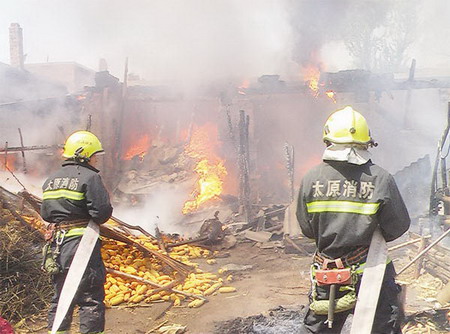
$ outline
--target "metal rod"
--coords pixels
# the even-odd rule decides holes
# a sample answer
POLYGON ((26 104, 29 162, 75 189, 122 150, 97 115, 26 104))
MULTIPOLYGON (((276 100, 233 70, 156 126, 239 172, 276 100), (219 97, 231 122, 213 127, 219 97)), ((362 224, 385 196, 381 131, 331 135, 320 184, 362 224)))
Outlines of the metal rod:
POLYGON ((330 329, 331 329, 333 325, 334 320, 335 304, 336 288, 336 284, 332 284, 330 287, 329 299, 328 316, 327 321, 329 330, 330 329))

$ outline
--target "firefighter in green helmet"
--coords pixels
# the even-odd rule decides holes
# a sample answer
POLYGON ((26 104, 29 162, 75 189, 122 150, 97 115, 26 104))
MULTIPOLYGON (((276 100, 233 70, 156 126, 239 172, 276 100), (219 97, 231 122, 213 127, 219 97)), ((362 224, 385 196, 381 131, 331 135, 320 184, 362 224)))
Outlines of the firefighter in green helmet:
MULTIPOLYGON (((317 248, 311 269, 312 284, 309 307, 305 316, 302 333, 340 333, 348 315, 354 311, 365 262, 373 233, 378 226, 386 241, 396 240, 407 231, 410 225, 410 219, 405 205, 392 175, 372 162, 368 148, 376 145, 371 136, 367 122, 361 114, 348 106, 331 114, 325 124, 323 131, 323 139, 326 145, 323 157, 323 162, 309 171, 302 180, 299 193, 296 214, 303 234, 315 241, 317 248), (330 304, 334 305, 334 309, 330 317, 330 304), (335 296, 333 303, 330 303, 330 294, 335 296)), ((395 282, 395 268, 390 260, 385 272, 372 330, 373 333, 400 333, 401 311, 398 300, 400 288, 395 282)))
MULTIPOLYGON (((112 211, 109 195, 95 166, 98 155, 103 153, 103 148, 98 138, 89 131, 77 131, 67 138, 64 147, 63 157, 65 158, 61 168, 48 178, 43 185, 43 200, 41 208, 41 216, 54 227, 50 237, 52 254, 56 254, 55 259, 55 264, 49 267, 52 274, 55 293, 51 301, 48 317, 48 329, 51 330, 63 285, 71 263, 86 227, 91 219, 96 224, 103 224, 111 217, 112 211)), ((96 244, 73 301, 72 305, 59 328, 57 333, 67 333, 70 328, 74 306, 79 305, 80 327, 80 333, 103 333, 105 325, 104 284, 106 273, 100 252, 101 245, 100 238, 96 244)))

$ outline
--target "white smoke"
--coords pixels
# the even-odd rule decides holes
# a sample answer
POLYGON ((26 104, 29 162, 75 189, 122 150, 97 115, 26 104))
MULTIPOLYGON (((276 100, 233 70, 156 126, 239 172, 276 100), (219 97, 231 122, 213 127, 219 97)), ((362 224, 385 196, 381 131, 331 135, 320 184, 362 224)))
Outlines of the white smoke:
MULTIPOLYGON (((129 60, 129 71, 138 74, 153 83, 170 82, 184 82, 197 83, 230 76, 255 77, 265 73, 280 73, 290 58, 290 27, 288 23, 285 1, 266 0, 262 1, 218 1, 198 0, 192 1, 170 0, 158 1, 136 0, 126 2, 119 0, 82 0, 74 2, 62 2, 54 0, 31 1, 25 0, 5 0, 0 13, 0 22, 20 22, 24 33, 24 47, 28 63, 51 61, 75 61, 97 70, 99 58, 105 58, 112 73, 122 78, 126 56, 129 60)), ((8 62, 7 48, 1 48, 0 61, 8 62)), ((8 45, 6 25, 0 36, 3 45, 8 45)))

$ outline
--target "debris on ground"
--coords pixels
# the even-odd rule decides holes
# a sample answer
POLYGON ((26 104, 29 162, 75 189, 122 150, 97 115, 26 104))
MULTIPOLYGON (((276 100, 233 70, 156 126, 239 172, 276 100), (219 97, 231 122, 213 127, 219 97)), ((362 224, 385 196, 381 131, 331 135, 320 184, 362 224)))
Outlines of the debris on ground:
POLYGON ((299 333, 303 322, 304 312, 302 312, 303 308, 289 309, 279 306, 280 307, 270 310, 267 315, 262 314, 243 318, 240 317, 232 320, 222 322, 216 324, 214 334, 284 334, 299 333))
POLYGON ((405 334, 435 333, 450 333, 450 327, 449 318, 450 308, 443 308, 439 309, 432 309, 418 312, 408 316, 405 318, 406 324, 403 326, 402 331, 405 334))
POLYGON ((41 251, 43 244, 40 233, 29 229, 16 219, 9 209, 5 209, 4 205, 0 212, 0 274, 1 278, 0 287, 0 313, 9 323, 25 325, 25 320, 41 316, 43 312, 47 309, 52 292, 49 276, 41 270, 41 251))

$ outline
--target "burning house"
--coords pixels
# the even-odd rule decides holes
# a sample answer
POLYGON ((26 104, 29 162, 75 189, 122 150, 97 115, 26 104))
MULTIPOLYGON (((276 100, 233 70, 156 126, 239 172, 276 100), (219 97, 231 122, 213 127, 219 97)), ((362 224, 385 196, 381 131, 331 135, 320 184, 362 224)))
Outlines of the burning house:
MULTIPOLYGON (((318 6, 301 2, 302 21, 292 16, 294 30, 302 30, 293 48, 295 64, 282 74, 269 70, 250 76, 243 72, 223 80, 203 82, 203 70, 191 77, 200 76, 201 84, 158 84, 156 79, 150 83, 128 71, 128 59, 122 79, 109 72, 104 60, 97 72, 75 62, 27 63, 23 55, 22 30, 18 24, 11 25, 11 66, 0 63, 0 113, 0 158, 9 182, 32 176, 40 180, 59 165, 61 148, 68 135, 77 130, 88 130, 97 134, 106 153, 99 157, 99 169, 113 201, 115 217, 104 226, 102 237, 107 240, 102 255, 109 271, 105 289, 112 312, 118 305, 169 302, 178 307, 186 297, 192 307, 202 306, 208 295, 237 291, 223 285, 234 280, 231 273, 240 280, 250 277, 249 270, 255 264, 256 287, 241 285, 242 289, 258 290, 257 304, 276 295, 279 300, 291 302, 301 292, 305 303, 310 274, 288 266, 298 259, 290 258, 290 251, 301 255, 300 265, 310 268, 305 258, 315 251, 315 245, 300 237, 294 213, 296 196, 301 178, 312 167, 323 159, 322 127, 331 112, 349 105, 362 113, 371 126, 371 134, 381 149, 371 148, 372 158, 394 175, 413 219, 410 240, 403 240, 393 251, 410 245, 408 253, 395 253, 401 264, 412 261, 419 263, 411 277, 426 269, 445 284, 450 277, 439 262, 448 260, 445 247, 429 253, 437 259, 413 260, 441 231, 441 226, 450 220, 446 161, 448 144, 441 131, 449 116, 450 78, 434 75, 423 77, 413 60, 409 72, 400 77, 398 73, 370 70, 366 67, 329 72, 319 52, 327 37, 317 26, 336 26, 336 31, 330 32, 336 40, 342 27, 339 22, 350 15, 330 2, 330 7, 314 14, 318 6), (217 273, 211 274, 192 263, 193 258, 212 266, 217 273), (227 250, 242 241, 244 251, 237 255, 227 250), (282 287, 270 288, 279 281, 293 286, 293 293, 282 287), (433 163, 436 144, 440 140, 440 146, 434 170, 433 163), (257 287, 258 282, 269 287, 263 294, 257 287), (304 33, 305 27, 312 27, 310 35, 304 33), (227 255, 236 263, 225 263, 227 255), (259 260, 255 249, 265 256, 259 260)), ((237 326, 270 328, 271 317, 292 321, 295 329, 299 323, 299 309, 287 312, 281 308, 269 316, 253 316, 226 324, 217 331, 237 326)), ((23 197, 5 192, 2 204, 7 217, 26 225, 28 220, 20 215, 23 197)), ((254 56, 243 68, 257 61, 254 56)), ((190 60, 183 57, 184 67, 190 60)), ((221 67, 213 61, 211 67, 221 67)))

